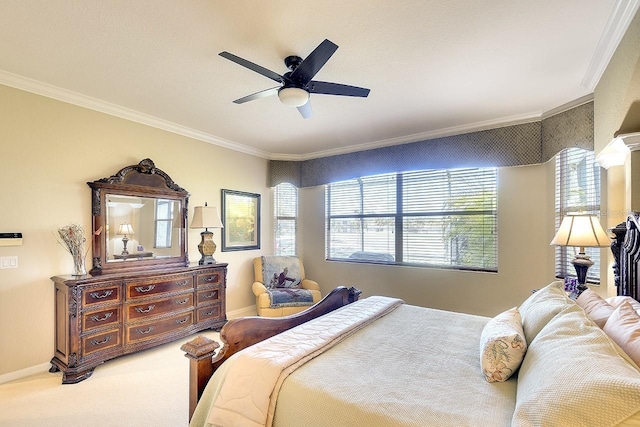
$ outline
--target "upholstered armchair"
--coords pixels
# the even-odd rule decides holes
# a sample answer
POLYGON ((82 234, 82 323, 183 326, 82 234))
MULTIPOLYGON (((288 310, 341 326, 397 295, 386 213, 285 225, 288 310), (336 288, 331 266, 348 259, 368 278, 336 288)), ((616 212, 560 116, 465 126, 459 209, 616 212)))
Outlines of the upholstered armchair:
POLYGON ((297 313, 320 301, 321 295, 318 283, 305 278, 304 268, 299 258, 286 256, 262 256, 254 259, 254 267, 255 279, 252 289, 256 297, 257 312, 259 316, 270 317, 276 317, 285 316, 297 313))

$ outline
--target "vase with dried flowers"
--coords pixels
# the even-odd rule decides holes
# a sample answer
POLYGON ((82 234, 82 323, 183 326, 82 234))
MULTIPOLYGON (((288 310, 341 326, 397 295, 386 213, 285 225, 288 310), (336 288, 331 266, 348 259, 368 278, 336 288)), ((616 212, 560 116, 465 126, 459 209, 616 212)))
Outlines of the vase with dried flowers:
POLYGON ((69 224, 58 229, 58 234, 61 240, 57 240, 72 256, 74 264, 74 269, 73 276, 79 276, 86 275, 85 259, 89 249, 85 249, 86 243, 86 239, 84 230, 82 226, 75 224, 69 224))

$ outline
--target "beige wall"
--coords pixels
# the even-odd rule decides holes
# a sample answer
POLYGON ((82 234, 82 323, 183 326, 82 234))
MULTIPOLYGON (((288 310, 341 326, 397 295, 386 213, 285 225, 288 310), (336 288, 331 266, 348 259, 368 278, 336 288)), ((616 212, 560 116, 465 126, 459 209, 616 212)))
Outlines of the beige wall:
MULTIPOLYGON (((640 12, 635 17, 598 83, 594 93, 594 130, 595 138, 594 145, 596 154, 600 152, 613 138, 623 125, 623 122, 628 123, 627 114, 632 104, 640 102, 640 12)), ((603 218, 607 218, 602 224, 610 228, 623 221, 628 213, 632 208, 637 209, 640 205, 640 200, 631 200, 631 194, 638 193, 640 183, 630 179, 633 174, 629 171, 632 162, 628 161, 626 166, 618 166, 610 168, 606 173, 607 177, 606 200, 603 206, 603 218)), ((616 291, 611 268, 607 268, 608 274, 602 278, 607 295, 615 295, 616 291)), ((609 252, 607 265, 611 266, 613 262, 613 257, 609 252)), ((640 133, 639 129, 622 129, 627 132, 634 131, 640 133)), ((637 161, 633 172, 637 175, 638 170, 637 161)), ((636 116, 635 123, 640 122, 636 116)))
MULTIPOLYGON (((54 275, 71 273, 73 264, 70 255, 57 243, 54 234, 59 226, 77 222, 90 230, 90 190, 86 182, 109 176, 126 166, 149 157, 178 184, 190 192, 190 220, 194 207, 207 201, 212 206, 220 206, 220 189, 225 188, 262 194, 262 251, 220 252, 220 230, 214 230, 214 241, 219 245, 214 257, 219 261, 229 263, 227 311, 237 310, 256 304, 250 289, 253 278, 251 258, 272 251, 271 203, 269 190, 266 185, 268 166, 267 160, 223 148, 129 121, 0 85, 0 183, 0 232, 23 232, 23 246, 0 247, 0 256, 19 256, 19 269, 0 269, 0 375, 46 364, 53 357, 54 339, 54 288, 49 278, 54 275)), ((190 260, 196 263, 200 256, 197 246, 200 240, 199 230, 188 230, 190 260)))
POLYGON ((498 273, 470 272, 431 268, 372 265, 324 261, 324 186, 300 189, 300 252, 304 262, 307 277, 319 282, 323 293, 339 285, 355 286, 363 291, 363 296, 374 295, 387 295, 401 298, 411 304, 491 316, 519 304, 534 290, 554 281, 554 250, 549 244, 554 234, 554 161, 547 164, 523 167, 500 168, 498 179, 498 273))

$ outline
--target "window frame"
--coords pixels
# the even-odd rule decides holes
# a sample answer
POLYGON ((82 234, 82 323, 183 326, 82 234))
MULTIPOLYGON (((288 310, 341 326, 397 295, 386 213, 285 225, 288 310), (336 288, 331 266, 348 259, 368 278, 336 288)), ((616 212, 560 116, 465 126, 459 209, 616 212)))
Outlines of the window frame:
MULTIPOLYGON (((354 178, 355 179, 327 184, 325 188, 325 258, 330 261, 347 262, 356 262, 464 270, 494 272, 498 272, 497 197, 498 168, 465 168, 461 169, 431 170, 393 173, 354 178), (416 256, 415 249, 407 252, 408 238, 419 233, 408 233, 404 226, 411 218, 421 218, 437 220, 438 217, 446 218, 450 216, 471 218, 481 216, 492 216, 492 232, 475 234, 471 237, 492 235, 493 244, 493 264, 474 265, 454 264, 452 256, 448 251, 441 257, 448 262, 421 262, 409 261, 411 255, 416 256), (458 179, 466 174, 473 172, 483 177, 483 184, 491 183, 490 196, 492 209, 449 209, 417 211, 408 208, 412 203, 417 205, 426 204, 412 193, 409 198, 404 190, 410 179, 418 179, 431 176, 436 177, 417 185, 429 185, 444 174, 448 176, 448 183, 452 183, 450 174, 453 170, 458 174, 458 179), (392 259, 383 259, 384 253, 370 252, 366 250, 364 241, 367 234, 363 225, 368 220, 376 220, 388 218, 393 224, 394 241, 392 254, 388 250, 387 254, 392 255, 392 259), (389 211, 367 212, 363 180, 385 179, 395 180, 395 206, 389 211), (359 226, 359 230, 351 234, 360 234, 360 247, 355 245, 347 250, 356 251, 344 257, 336 256, 337 250, 332 246, 332 225, 337 228, 336 220, 354 220, 359 226), (358 182, 359 190, 357 213, 338 213, 332 212, 333 199, 337 186, 351 183, 358 182), (350 258, 357 254, 356 259, 350 258)), ((432 229, 425 227, 423 233, 433 233, 432 229)), ((435 199, 439 201, 445 200, 449 204, 452 199, 435 199)), ((341 233, 334 229, 333 233, 341 233)), ((390 182, 389 189, 394 185, 390 182)), ((342 194, 336 197, 346 197, 342 194)), ((487 195, 483 192, 483 198, 487 195)))
POLYGON ((274 226, 274 255, 285 256, 296 256, 298 247, 297 243, 298 227, 298 188, 292 184, 284 182, 275 186, 273 192, 274 226), (284 237, 291 241, 293 250, 283 250, 286 248, 281 244, 284 237), (291 203, 293 211, 286 214, 283 213, 283 209, 287 209, 281 205, 284 202, 291 203), (283 231, 287 229, 284 225, 293 223, 292 233, 286 233, 283 236, 283 231))
MULTIPOLYGON (((602 170, 595 160, 595 153, 591 150, 574 147, 564 149, 555 156, 555 198, 554 202, 555 222, 555 230, 557 231, 564 216, 568 213, 578 212, 588 214, 595 214, 600 220, 601 212, 601 192, 602 170), (572 177, 569 164, 577 165, 580 155, 586 163, 582 172, 589 182, 584 184, 591 187, 581 191, 585 194, 586 203, 568 203, 571 197, 568 193, 572 191, 575 186, 569 187, 568 181, 580 179, 576 175, 572 177), (587 177, 590 168, 594 177, 587 177)), ((555 278, 562 279, 569 277, 576 277, 575 269, 571 262, 580 248, 565 246, 556 246, 554 260, 555 278)), ((600 273, 601 249, 588 247, 584 249, 594 263, 587 273, 586 283, 600 284, 600 273)))

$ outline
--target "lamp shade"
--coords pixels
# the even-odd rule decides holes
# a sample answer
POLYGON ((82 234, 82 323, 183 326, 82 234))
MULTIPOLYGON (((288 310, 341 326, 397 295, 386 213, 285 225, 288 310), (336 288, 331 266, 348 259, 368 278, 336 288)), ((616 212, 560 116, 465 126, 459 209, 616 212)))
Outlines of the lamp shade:
POLYGON ((130 235, 134 234, 134 231, 131 225, 126 223, 124 224, 122 224, 119 226, 117 234, 120 235, 130 235))
POLYGON ((564 217, 560 226, 555 236, 551 242, 551 245, 585 247, 608 247, 610 244, 610 240, 606 233, 603 229, 598 219, 595 215, 579 214, 569 214, 564 217))
POLYGON ((194 208, 194 216, 190 228, 224 228, 222 223, 216 207, 210 207, 206 206, 198 206, 194 208))
POLYGON ((286 88, 279 89, 278 96, 282 104, 295 107, 299 107, 305 105, 308 101, 309 97, 309 93, 303 89, 291 87, 286 88))

